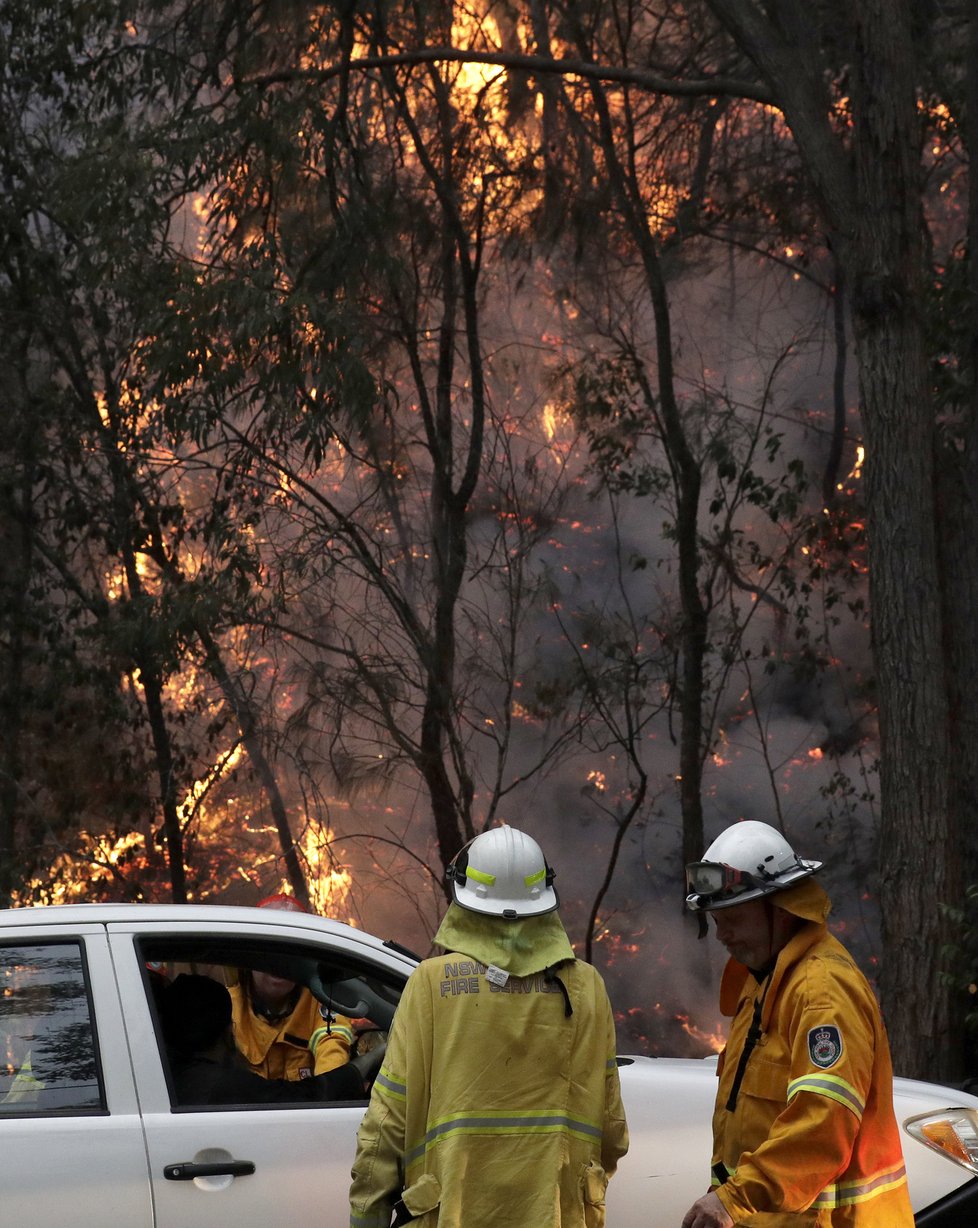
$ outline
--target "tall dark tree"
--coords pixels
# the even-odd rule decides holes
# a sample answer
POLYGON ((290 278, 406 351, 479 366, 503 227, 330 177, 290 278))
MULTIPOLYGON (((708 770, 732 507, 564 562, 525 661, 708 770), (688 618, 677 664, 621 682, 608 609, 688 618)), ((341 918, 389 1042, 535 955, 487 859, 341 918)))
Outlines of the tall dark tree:
MULTIPOLYGON (((24 866, 17 849, 38 847, 37 819, 24 812, 33 784, 23 742, 28 701, 25 601, 39 602, 28 647, 37 655, 43 635, 89 676, 92 731, 102 722, 107 774, 120 746, 133 746, 132 774, 140 779, 151 761, 157 782, 156 816, 147 820, 147 799, 140 789, 116 790, 111 806, 128 803, 127 822, 146 835, 144 882, 130 884, 131 893, 155 893, 154 864, 178 903, 189 895, 181 804, 200 764, 192 738, 181 735, 193 707, 176 712, 168 688, 183 664, 203 652, 197 633, 226 624, 242 554, 219 547, 227 536, 220 503, 172 481, 176 458, 168 451, 160 415, 147 396, 141 354, 173 286, 172 271, 184 256, 174 223, 199 171, 186 156, 184 126, 207 120, 200 98, 210 67, 201 57, 174 57, 174 28, 135 24, 133 7, 109 2, 65 10, 52 35, 47 14, 29 4, 8 6, 3 25, 5 85, 0 167, 4 182, 2 276, 5 357, 10 374, 10 477, 4 484, 4 522, 16 544, 18 585, 5 606, 8 654, 20 663, 10 675, 1 844, 7 873, 24 866), (114 735, 111 706, 95 706, 96 684, 118 698, 116 719, 127 723, 114 735), (205 579, 200 563, 203 554, 214 568, 205 579)), ((94 782, 71 802, 77 827, 98 827, 94 782)))
MULTIPOLYGON (((367 5, 66 3, 52 38, 27 0, 4 14, 2 347, 13 415, 0 458, 0 529, 14 564, 2 590, 4 732, 0 758, 0 862, 20 847, 39 680, 63 662, 98 685, 106 713, 139 712, 120 744, 155 763, 154 841, 168 849, 176 899, 194 884, 182 845, 195 822, 178 800, 207 767, 207 736, 243 743, 269 800, 280 855, 300 897, 304 884, 288 790, 279 773, 289 756, 318 796, 421 782, 440 864, 483 824, 505 815, 553 756, 628 745, 621 796, 601 807, 612 863, 666 786, 681 788, 686 857, 698 853, 715 707, 735 661, 754 695, 744 624, 776 608, 773 583, 805 595, 787 563, 798 526, 778 522, 784 555, 749 535, 743 507, 794 520, 798 473, 766 424, 777 381, 742 405, 703 379, 681 391, 675 288, 717 264, 717 246, 780 259, 787 281, 802 268, 778 250, 796 230, 836 268, 834 335, 844 335, 843 286, 855 331, 868 468, 874 649, 882 735, 884 996, 902 1068, 943 1074, 954 1023, 931 956, 945 938, 937 902, 957 899, 953 851, 975 780, 975 538, 967 532, 975 495, 975 189, 964 226, 934 222, 924 133, 940 133, 966 160, 976 85, 968 12, 878 1, 707 0, 660 4, 367 5), (583 481, 572 452, 550 453, 536 426, 552 369, 567 371, 609 489, 619 499, 648 495, 677 559, 678 587, 637 617, 624 567, 620 609, 560 608, 574 586, 542 561, 583 481), (681 711, 678 757, 658 781, 641 758, 659 712, 681 711), (292 666, 289 723, 264 685, 260 652, 292 666), (904 982, 926 987, 925 1046, 896 994, 904 982), (534 317, 508 328, 530 291, 564 335, 534 317), (925 885, 911 874, 920 844, 935 852, 925 885), (935 30, 948 56, 928 55, 935 30)), ((840 345, 825 494, 837 485, 844 399, 840 345)), ((389 839, 422 846, 407 816, 389 839)))
MULTIPOLYGON (((872 632, 881 734, 880 902, 885 954, 881 985, 897 1065, 907 1073, 954 1077, 960 1050, 954 1040, 955 1024, 934 955, 949 937, 940 904, 960 899, 960 853, 966 822, 956 781, 962 772, 972 780, 975 745, 964 745, 956 730, 973 729, 973 696, 948 696, 955 667, 978 611, 971 609, 966 625, 957 606, 968 590, 954 586, 955 598, 945 606, 939 540, 934 398, 925 314, 930 274, 924 222, 920 50, 930 15, 909 1, 858 0, 850 5, 811 5, 785 0, 768 13, 747 0, 710 0, 710 5, 754 63, 790 126, 846 274, 856 338, 862 418, 866 437, 872 632), (829 89, 844 69, 851 129, 829 89), (926 876, 918 875, 921 848, 930 849, 926 876), (920 997, 910 1006, 905 986, 919 986, 920 997)), ((972 575, 978 563, 974 547, 954 534, 972 575)), ((966 508, 944 502, 946 522, 958 524, 966 508)))
MULTIPOLYGON (((952 1076, 960 1056, 950 1007, 933 954, 949 935, 939 904, 960 900, 960 846, 969 829, 962 810, 975 777, 974 700, 961 683, 973 656, 973 584, 954 577, 975 574, 975 539, 962 533, 973 499, 974 413, 968 398, 959 399, 953 422, 942 419, 947 477, 936 463, 938 409, 925 309, 933 279, 923 157, 927 109, 921 93, 936 80, 924 56, 932 37, 958 66, 967 62, 961 51, 972 43, 970 10, 868 0, 850 4, 777 0, 765 7, 750 0, 704 0, 703 5, 668 5, 664 11, 623 6, 615 31, 626 35, 592 55, 527 55, 465 47, 427 48, 416 57, 471 59, 507 65, 511 70, 639 85, 651 91, 687 97, 734 95, 776 108, 783 116, 797 146, 829 246, 837 256, 853 321, 865 437, 873 646, 881 741, 880 905, 886 954, 881 988, 901 1069, 952 1076), (742 54, 741 62, 697 56, 683 21, 687 17, 716 16, 742 54), (660 69, 631 66, 632 41, 661 20, 673 23, 673 47, 653 61, 660 69), (927 1018, 909 1009, 903 986, 926 986, 927 1018), (921 845, 935 852, 925 884, 913 871, 921 845)), ((579 5, 534 6, 533 30, 559 30, 565 38, 579 20, 579 5)), ((944 77, 941 88, 960 102, 966 132, 971 69, 944 77)), ((973 365, 973 341, 965 338, 952 363, 967 376, 973 365)), ((968 248, 959 285, 973 286, 968 248)))

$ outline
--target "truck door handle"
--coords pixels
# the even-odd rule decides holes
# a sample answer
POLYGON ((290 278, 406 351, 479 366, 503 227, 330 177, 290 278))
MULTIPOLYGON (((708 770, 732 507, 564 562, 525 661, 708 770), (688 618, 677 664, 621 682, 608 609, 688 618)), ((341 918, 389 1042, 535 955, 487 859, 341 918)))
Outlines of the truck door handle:
POLYGON ((255 1163, 248 1161, 231 1160, 224 1162, 200 1163, 185 1162, 166 1165, 163 1170, 164 1179, 174 1181, 190 1181, 199 1177, 230 1176, 243 1176, 255 1174, 255 1163))

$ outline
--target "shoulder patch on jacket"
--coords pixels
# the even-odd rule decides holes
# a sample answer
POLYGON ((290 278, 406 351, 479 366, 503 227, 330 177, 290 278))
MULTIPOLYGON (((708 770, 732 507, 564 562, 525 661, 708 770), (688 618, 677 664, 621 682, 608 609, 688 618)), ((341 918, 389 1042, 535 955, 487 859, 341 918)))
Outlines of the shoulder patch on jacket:
POLYGON ((810 1029, 808 1033, 808 1049, 810 1058, 815 1065, 822 1069, 827 1069, 834 1065, 841 1057, 843 1052, 843 1042, 840 1030, 834 1025, 826 1024, 810 1029))

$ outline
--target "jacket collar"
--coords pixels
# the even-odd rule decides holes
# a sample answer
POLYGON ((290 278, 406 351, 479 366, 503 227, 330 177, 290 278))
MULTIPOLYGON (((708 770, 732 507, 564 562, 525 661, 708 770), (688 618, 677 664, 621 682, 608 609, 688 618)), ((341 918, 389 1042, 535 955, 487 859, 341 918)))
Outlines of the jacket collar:
POLYGON ((512 921, 508 921, 467 910, 452 902, 433 940, 436 945, 468 956, 484 964, 497 966, 515 976, 526 976, 575 958, 564 928, 556 912, 512 921))
MULTIPOLYGON (((826 922, 807 921, 789 940, 779 953, 768 982, 761 1019, 761 1029, 766 1029, 782 981, 789 970, 802 959, 809 949, 826 934, 826 922)), ((722 977, 720 991, 720 1010, 723 1015, 733 1017, 746 993, 748 979, 754 980, 747 966, 732 958, 727 961, 722 977)))

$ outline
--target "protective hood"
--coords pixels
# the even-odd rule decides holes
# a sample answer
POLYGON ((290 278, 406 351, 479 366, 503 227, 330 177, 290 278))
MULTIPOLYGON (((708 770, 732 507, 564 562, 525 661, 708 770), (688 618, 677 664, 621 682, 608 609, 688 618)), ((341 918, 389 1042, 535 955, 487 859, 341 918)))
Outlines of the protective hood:
MULTIPOLYGON (((807 878, 782 891, 767 897, 771 904, 812 925, 802 926, 781 951, 772 976, 772 987, 779 982, 785 968, 795 962, 803 951, 817 941, 824 930, 816 927, 824 926, 831 908, 831 901, 822 887, 813 878, 807 878)), ((725 965, 720 985, 720 1008, 723 1015, 731 1017, 735 1014, 750 973, 748 969, 736 959, 730 958, 725 965)), ((766 995, 766 1009, 768 1013, 776 996, 776 991, 766 995)))
POLYGON ((559 917, 555 912, 513 920, 505 920, 467 910, 452 902, 433 940, 435 944, 448 951, 466 955, 488 966, 493 965, 515 976, 527 976, 562 962, 576 958, 559 917))
POLYGON ((769 897, 773 905, 803 920, 825 923, 831 909, 831 900, 823 888, 813 878, 807 878, 769 897))

